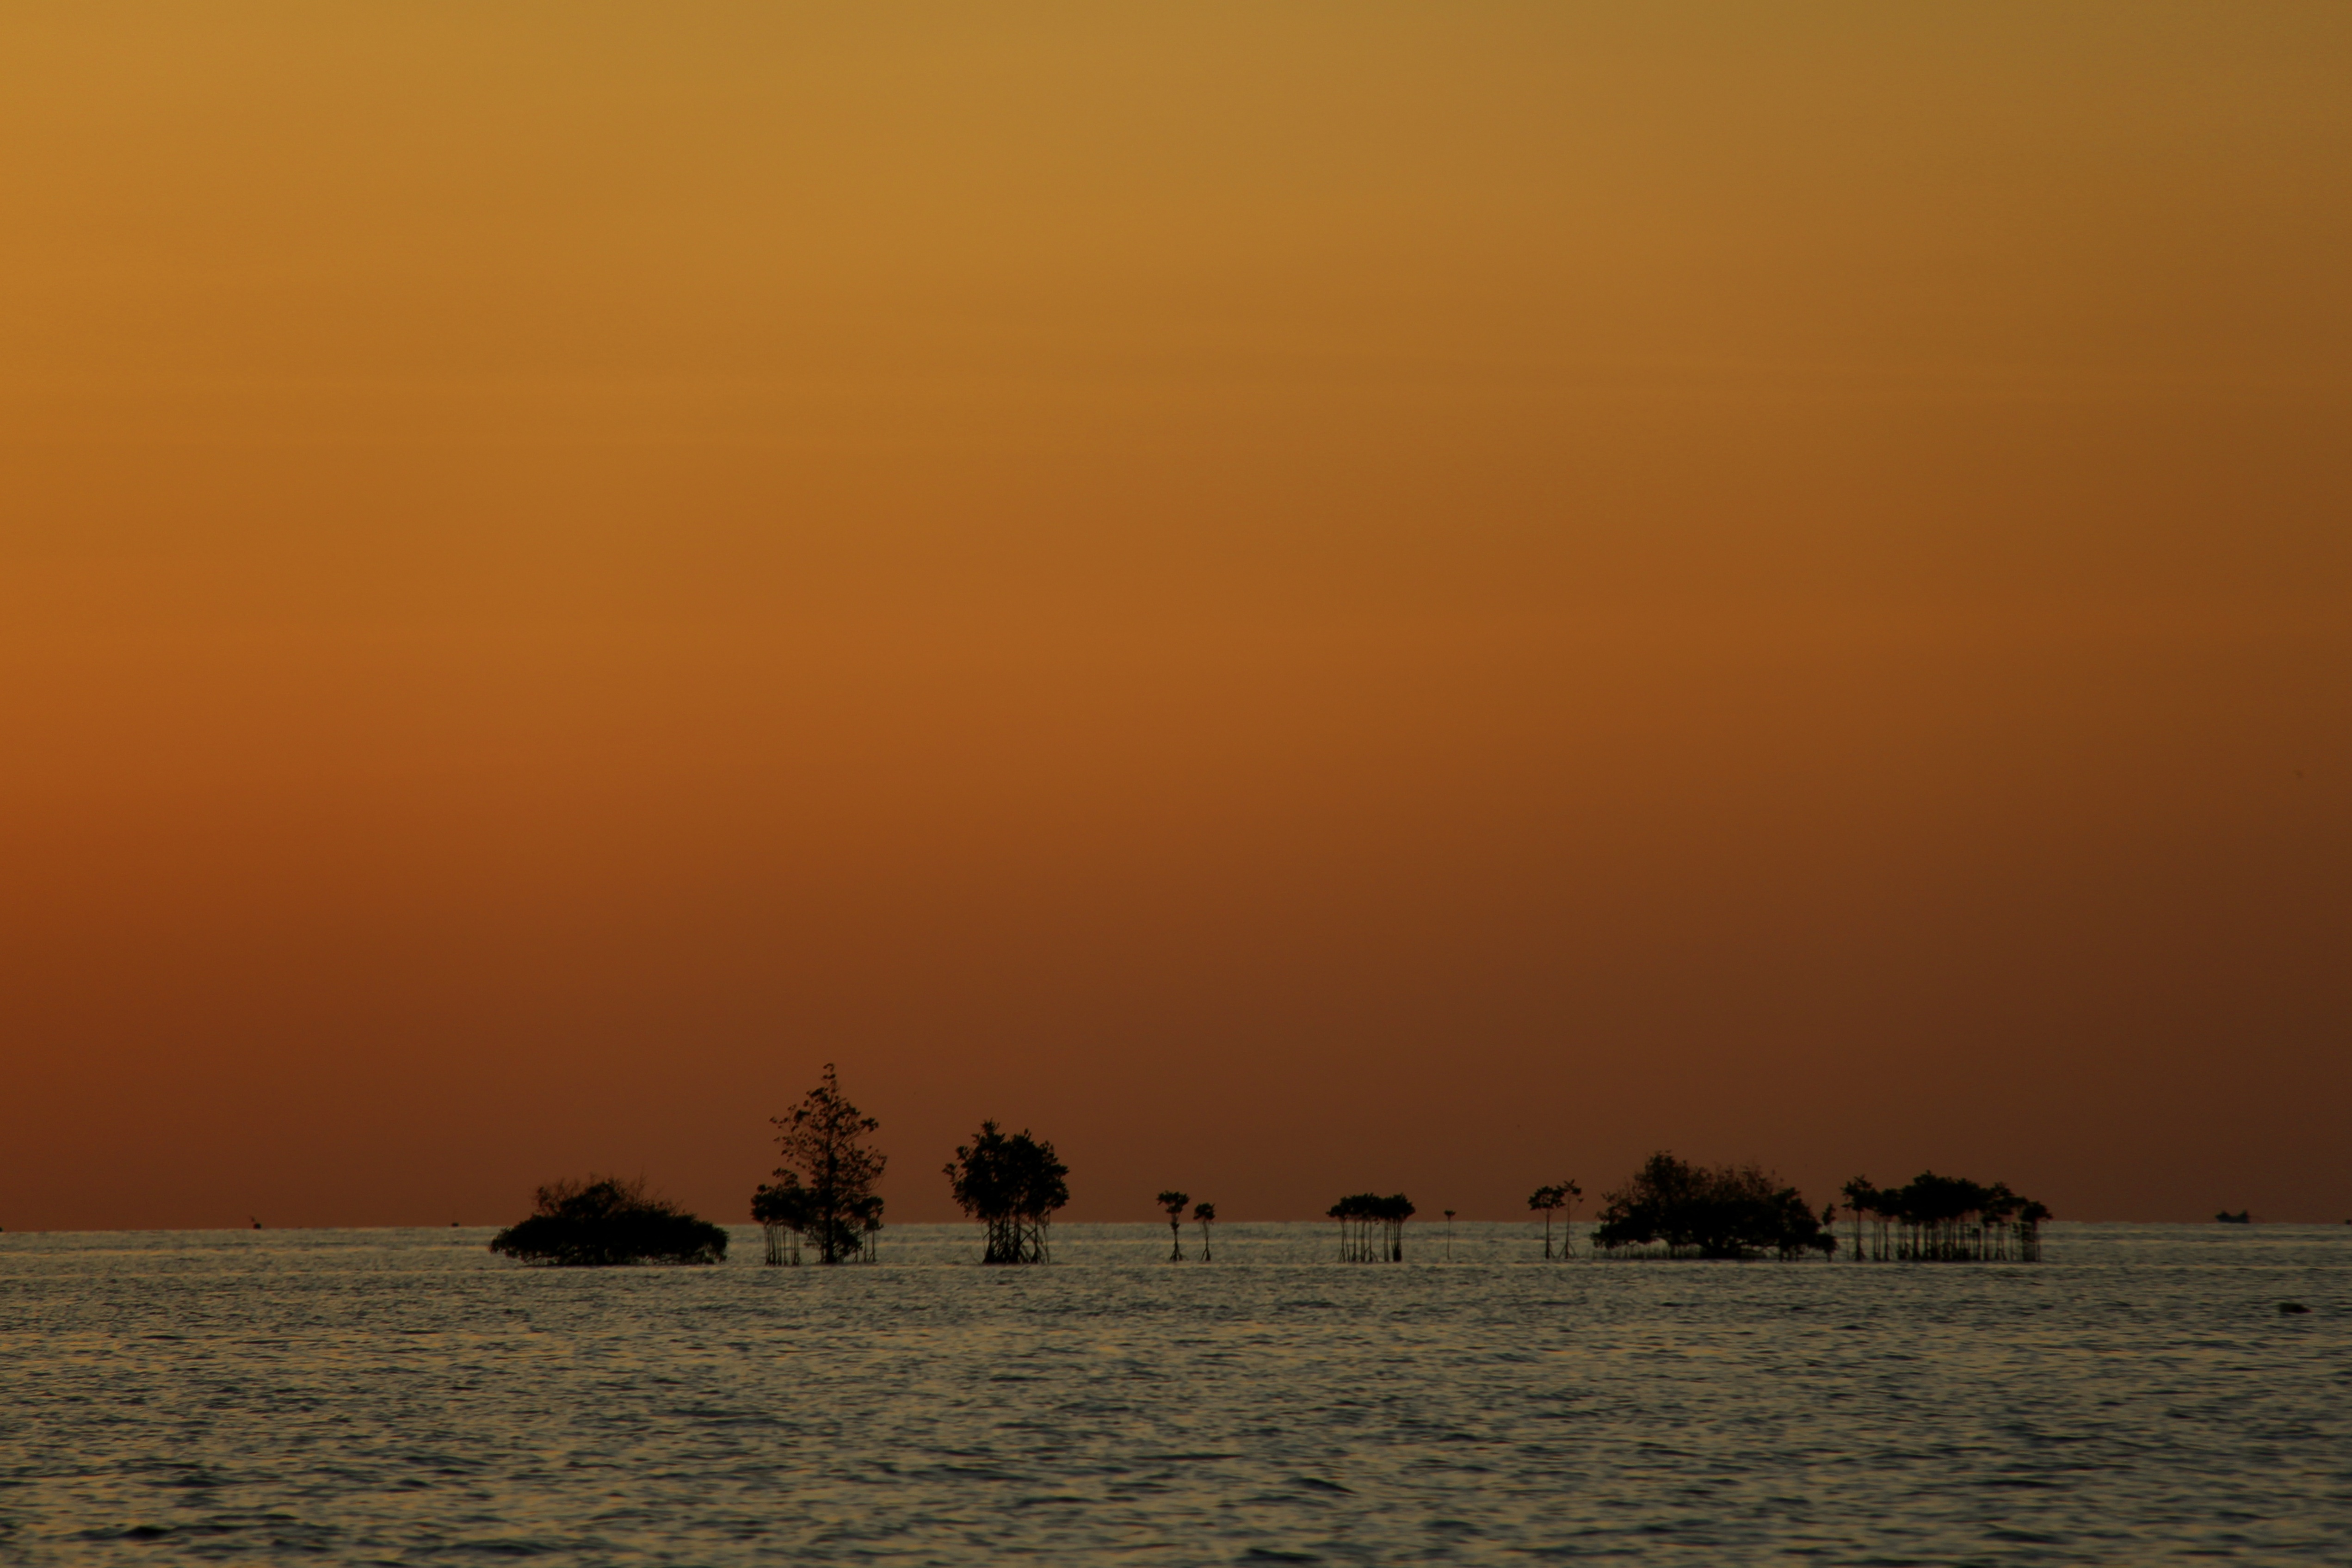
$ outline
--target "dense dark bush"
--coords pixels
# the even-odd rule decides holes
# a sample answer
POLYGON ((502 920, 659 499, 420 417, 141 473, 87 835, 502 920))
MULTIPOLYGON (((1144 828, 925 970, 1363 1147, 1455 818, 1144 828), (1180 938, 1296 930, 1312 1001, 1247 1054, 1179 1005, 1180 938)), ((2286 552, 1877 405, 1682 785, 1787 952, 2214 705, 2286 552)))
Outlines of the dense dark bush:
POLYGON ((983 1262, 989 1264, 1024 1264, 1050 1262, 1049 1232, 1051 1215, 1068 1202, 1067 1166, 1060 1162, 1050 1141, 1035 1140, 1028 1131, 1006 1135, 993 1121, 985 1121, 971 1144, 958 1147, 955 1159, 945 1167, 955 1203, 967 1214, 985 1226, 983 1262))
POLYGON ((1758 1166, 1705 1168, 1683 1162, 1664 1152, 1653 1155, 1625 1186, 1604 1194, 1605 1205, 1591 1236, 1597 1247, 1607 1252, 1663 1243, 1669 1256, 1741 1259, 1771 1253, 1786 1258, 1802 1256, 1808 1249, 1830 1254, 1838 1244, 1794 1188, 1782 1186, 1758 1166))
POLYGON ((567 1266, 604 1266, 643 1263, 716 1264, 724 1258, 729 1238, 723 1228, 684 1212, 668 1201, 646 1195, 643 1183, 593 1177, 586 1182, 561 1181, 537 1190, 535 1214, 499 1233, 490 1243, 490 1250, 531 1263, 567 1266))

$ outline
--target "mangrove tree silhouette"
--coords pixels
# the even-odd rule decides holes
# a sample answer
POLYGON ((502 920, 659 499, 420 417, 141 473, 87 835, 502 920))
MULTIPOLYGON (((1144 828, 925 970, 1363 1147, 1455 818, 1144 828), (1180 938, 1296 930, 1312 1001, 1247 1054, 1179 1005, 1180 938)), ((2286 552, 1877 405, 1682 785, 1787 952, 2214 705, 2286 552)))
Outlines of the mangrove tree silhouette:
POLYGON ((1830 1254, 1837 1244, 1797 1191, 1755 1165, 1706 1169, 1661 1152, 1654 1154, 1624 1186, 1604 1194, 1604 1206, 1591 1233, 1596 1256, 1660 1248, 1670 1258, 1749 1258, 1770 1253, 1790 1259, 1811 1250, 1830 1254))
POLYGON ((1327 1216, 1339 1222, 1342 1261, 1402 1261, 1402 1236, 1404 1224, 1417 1210, 1402 1193, 1385 1196, 1366 1193, 1342 1197, 1327 1211, 1327 1216))
POLYGON ((1213 1204, 1203 1202, 1194 1205, 1192 1216, 1201 1232, 1202 1260, 1205 1263, 1213 1260, 1212 1243, 1212 1229, 1216 1218, 1216 1212, 1213 1204))
POLYGON ((1943 1261, 2038 1261, 2041 1254, 2040 1226, 2052 1216, 2047 1205, 2014 1193, 2004 1182, 1986 1186, 1967 1179, 1938 1176, 1930 1170, 1900 1188, 1882 1189, 1860 1175, 1845 1184, 1843 1192, 1853 1225, 1855 1260, 1943 1261))
POLYGON ((1181 1247, 1181 1229, 1186 1204, 1190 1201, 1190 1194, 1171 1189, 1160 1192, 1156 1201, 1167 1215, 1171 1232, 1171 1250, 1170 1262, 1182 1261, 1181 1247))
POLYGON ((985 1226, 983 1264, 1044 1263, 1050 1260, 1049 1230, 1051 1215, 1067 1203, 1066 1166, 1058 1161, 1051 1142, 1034 1139, 1027 1130, 1008 1136, 992 1121, 983 1122, 971 1145, 958 1147, 955 1157, 945 1168, 955 1201, 964 1213, 985 1226))
POLYGON ((887 1155, 866 1145, 866 1137, 878 1129, 878 1121, 861 1113, 840 1091, 835 1064, 825 1063, 819 1083, 789 1115, 772 1118, 782 1163, 773 1173, 776 1182, 757 1188, 751 1212, 765 1231, 768 1264, 800 1263, 803 1241, 814 1247, 820 1263, 829 1265, 875 1255, 884 1203, 873 1190, 887 1165, 887 1155))
MULTIPOLYGON (((1528 1197, 1528 1205, 1530 1210, 1543 1212, 1545 1218, 1544 1256, 1548 1260, 1554 1256, 1551 1237, 1553 1218, 1561 1209, 1569 1207, 1574 1198, 1581 1197, 1581 1188, 1575 1180, 1571 1179, 1557 1184, 1539 1186, 1528 1197)), ((1572 1233, 1564 1229, 1559 1253, 1563 1259, 1572 1255, 1572 1233)))
POLYGON ((533 1264, 562 1266, 614 1266, 643 1263, 717 1264, 724 1258, 729 1240, 726 1231, 646 1192, 644 1182, 592 1176, 585 1181, 562 1180, 536 1190, 534 1214, 515 1225, 499 1231, 489 1244, 490 1250, 533 1264))

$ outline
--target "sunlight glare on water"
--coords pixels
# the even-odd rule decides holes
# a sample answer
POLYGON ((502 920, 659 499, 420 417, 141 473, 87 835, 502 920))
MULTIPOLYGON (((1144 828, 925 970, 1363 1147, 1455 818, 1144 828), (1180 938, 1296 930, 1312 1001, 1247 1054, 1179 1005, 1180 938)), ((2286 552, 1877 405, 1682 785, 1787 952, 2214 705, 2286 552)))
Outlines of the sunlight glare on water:
POLYGON ((538 1556, 575 1563, 970 1562, 1026 1554, 1050 1562, 1416 1563, 1603 1556, 1646 1563, 2141 1563, 2201 1556, 2305 1564, 2352 1558, 2352 1227, 2056 1226, 2041 1266, 1544 1262, 1530 1226, 1463 1225, 1444 1263, 1441 1227, 1413 1227, 1405 1265, 1343 1265, 1324 1226, 1221 1226, 1214 1264, 1168 1265, 1164 1226, 1057 1226, 1050 1268, 983 1270, 967 1226, 892 1227, 874 1267, 763 1268, 756 1229, 715 1269, 536 1270, 488 1255, 483 1230, 6 1235, 0 1246, 0 1562, 377 1561, 538 1556))

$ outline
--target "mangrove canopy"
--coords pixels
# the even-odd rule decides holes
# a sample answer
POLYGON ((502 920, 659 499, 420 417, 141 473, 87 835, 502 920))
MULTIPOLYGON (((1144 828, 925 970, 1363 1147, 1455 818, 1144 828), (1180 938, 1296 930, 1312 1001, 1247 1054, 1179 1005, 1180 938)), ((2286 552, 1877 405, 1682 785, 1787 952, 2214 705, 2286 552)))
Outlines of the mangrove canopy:
POLYGON ((716 1264, 724 1259, 729 1239, 725 1229, 684 1212, 668 1201, 646 1194, 643 1182, 593 1176, 583 1182, 563 1180, 538 1189, 532 1215, 499 1232, 489 1244, 491 1251, 534 1264, 562 1266, 611 1266, 646 1263, 716 1264))
POLYGON ((1730 1259, 1774 1255, 1791 1259, 1811 1251, 1831 1254, 1838 1244, 1798 1193, 1756 1165, 1703 1168, 1662 1152, 1654 1154, 1622 1187, 1603 1194, 1604 1205, 1591 1234, 1597 1255, 1662 1248, 1667 1257, 1730 1259))

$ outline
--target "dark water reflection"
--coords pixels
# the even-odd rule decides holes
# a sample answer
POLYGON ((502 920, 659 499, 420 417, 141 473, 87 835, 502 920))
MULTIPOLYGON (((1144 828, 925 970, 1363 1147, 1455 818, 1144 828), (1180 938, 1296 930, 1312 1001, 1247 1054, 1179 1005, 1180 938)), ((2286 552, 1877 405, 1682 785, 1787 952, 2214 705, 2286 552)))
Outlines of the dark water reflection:
POLYGON ((2352 1228, 2058 1226, 2041 1267, 1540 1263, 1528 1226, 1457 1226, 1454 1262, 1362 1266, 1337 1265, 1323 1226, 1222 1226, 1215 1266, 1167 1266, 1162 1226, 1058 1227, 1051 1269, 982 1271, 964 1228, 894 1227, 878 1268, 761 1269, 753 1232, 717 1270, 524 1271, 485 1252, 486 1233, 451 1230, 16 1236, 0 1238, 0 1561, 184 1560, 964 1563, 1027 1554, 1047 1561, 1426 1563, 1597 1557, 1660 1563, 2138 1563, 2200 1557, 2297 1563, 2352 1562, 2352 1228))

